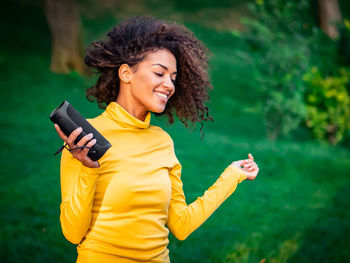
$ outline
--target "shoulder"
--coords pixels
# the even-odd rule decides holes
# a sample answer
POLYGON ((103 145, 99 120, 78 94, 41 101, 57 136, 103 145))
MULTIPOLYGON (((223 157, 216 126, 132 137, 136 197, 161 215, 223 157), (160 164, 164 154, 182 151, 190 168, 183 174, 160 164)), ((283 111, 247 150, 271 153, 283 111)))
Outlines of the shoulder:
POLYGON ((87 121, 95 128, 100 131, 102 131, 109 128, 109 127, 113 127, 114 123, 107 118, 106 118, 101 114, 93 118, 88 118, 87 121))
POLYGON ((88 118, 87 120, 90 124, 94 124, 98 123, 105 122, 104 118, 102 118, 102 114, 101 114, 97 116, 92 118, 88 118))
POLYGON ((151 125, 150 125, 148 129, 153 132, 157 134, 157 136, 158 136, 162 139, 166 141, 170 144, 173 145, 173 141, 170 135, 164 130, 160 127, 159 126, 151 125))

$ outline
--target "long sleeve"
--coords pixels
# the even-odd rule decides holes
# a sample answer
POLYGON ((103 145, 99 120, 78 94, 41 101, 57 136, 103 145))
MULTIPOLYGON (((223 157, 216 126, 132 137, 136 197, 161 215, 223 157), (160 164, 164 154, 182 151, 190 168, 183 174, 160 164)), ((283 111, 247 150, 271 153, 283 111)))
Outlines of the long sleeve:
POLYGON ((206 220, 235 190, 239 182, 240 183, 246 179, 246 175, 238 168, 232 165, 228 166, 213 185, 206 191, 202 197, 198 197, 197 200, 189 205, 186 204, 181 178, 181 166, 178 162, 170 171, 171 185, 172 193, 169 208, 167 226, 177 239, 184 240, 206 220))
POLYGON ((60 220, 63 233, 67 240, 68 240, 74 244, 79 244, 89 228, 91 220, 91 213, 96 185, 96 180, 99 174, 99 168, 89 168, 81 164, 81 162, 75 159, 65 148, 62 153, 61 162, 61 189, 62 201, 60 207, 60 220))

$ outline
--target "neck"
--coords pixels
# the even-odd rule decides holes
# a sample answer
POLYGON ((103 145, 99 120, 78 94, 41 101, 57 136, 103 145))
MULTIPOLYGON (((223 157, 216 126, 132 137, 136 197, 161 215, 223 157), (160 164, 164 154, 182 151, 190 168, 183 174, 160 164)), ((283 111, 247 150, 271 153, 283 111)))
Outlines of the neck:
POLYGON ((126 91, 124 90, 131 90, 120 87, 118 96, 116 102, 130 114, 136 118, 144 122, 148 112, 145 108, 139 107, 138 106, 136 102, 129 99, 127 99, 132 97, 133 96, 128 96, 126 91))

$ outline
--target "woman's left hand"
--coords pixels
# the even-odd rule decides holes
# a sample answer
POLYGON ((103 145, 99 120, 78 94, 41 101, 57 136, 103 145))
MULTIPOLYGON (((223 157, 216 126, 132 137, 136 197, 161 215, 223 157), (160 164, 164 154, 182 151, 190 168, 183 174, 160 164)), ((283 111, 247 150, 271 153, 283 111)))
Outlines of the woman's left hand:
POLYGON ((233 165, 239 168, 244 171, 244 172, 247 176, 247 180, 254 180, 256 177, 259 171, 259 169, 258 165, 254 162, 254 157, 249 153, 248 155, 249 159, 235 161, 230 165, 233 165))

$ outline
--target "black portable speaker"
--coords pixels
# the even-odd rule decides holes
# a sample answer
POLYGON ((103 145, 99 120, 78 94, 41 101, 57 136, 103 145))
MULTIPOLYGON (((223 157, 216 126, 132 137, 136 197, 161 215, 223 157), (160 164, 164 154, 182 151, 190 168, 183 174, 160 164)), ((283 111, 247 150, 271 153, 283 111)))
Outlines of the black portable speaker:
POLYGON ((59 125, 61 129, 66 136, 70 136, 71 132, 80 127, 82 128, 82 132, 79 134, 74 143, 76 144, 86 135, 93 132, 93 138, 91 139, 96 139, 96 142, 89 151, 88 154, 91 160, 96 161, 101 158, 104 154, 111 146, 108 140, 105 139, 85 118, 67 101, 63 101, 61 105, 52 111, 50 115, 51 121, 59 125))

